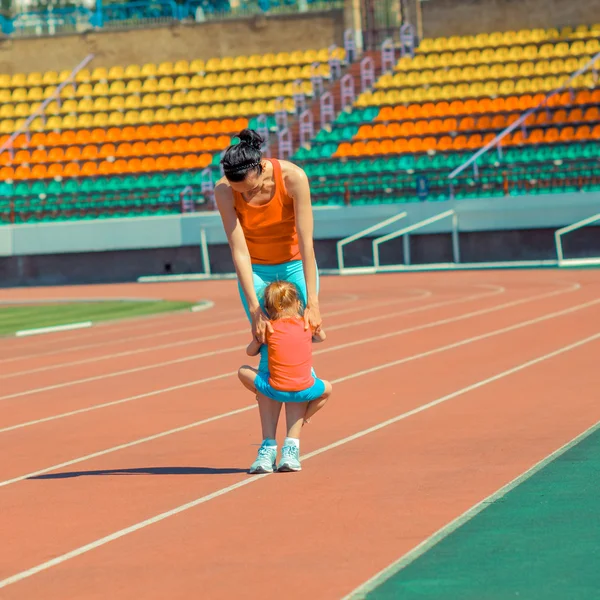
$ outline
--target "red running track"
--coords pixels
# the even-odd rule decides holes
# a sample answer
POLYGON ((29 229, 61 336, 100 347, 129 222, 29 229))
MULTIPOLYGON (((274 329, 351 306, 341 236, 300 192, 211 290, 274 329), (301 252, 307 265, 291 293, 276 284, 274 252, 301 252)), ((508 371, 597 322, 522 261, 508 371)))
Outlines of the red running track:
MULTIPOLYGON (((34 290, 40 297, 89 296, 147 296, 181 299, 211 298, 216 304, 206 312, 172 315, 35 338, 5 341, 0 364, 0 453, 7 458, 0 467, 0 598, 184 598, 195 597, 226 598, 294 598, 341 598, 453 519, 600 419, 600 410, 593 393, 600 381, 595 359, 600 349, 600 282, 596 271, 415 274, 322 279, 323 312, 329 340, 316 351, 315 366, 320 375, 335 382, 331 403, 302 431, 303 472, 254 477, 245 474, 260 441, 256 404, 233 375, 245 358, 248 328, 235 295, 235 281, 34 290)), ((1 292, 0 299, 18 298, 19 289, 1 292)))

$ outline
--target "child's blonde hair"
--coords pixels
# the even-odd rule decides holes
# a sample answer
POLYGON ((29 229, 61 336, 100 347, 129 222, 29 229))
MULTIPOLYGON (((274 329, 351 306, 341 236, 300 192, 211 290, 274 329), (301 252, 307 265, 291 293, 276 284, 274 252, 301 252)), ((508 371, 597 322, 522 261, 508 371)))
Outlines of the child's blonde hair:
POLYGON ((297 287, 292 283, 285 281, 275 281, 268 285, 264 291, 265 309, 270 319, 274 320, 286 317, 300 316, 301 304, 297 287))

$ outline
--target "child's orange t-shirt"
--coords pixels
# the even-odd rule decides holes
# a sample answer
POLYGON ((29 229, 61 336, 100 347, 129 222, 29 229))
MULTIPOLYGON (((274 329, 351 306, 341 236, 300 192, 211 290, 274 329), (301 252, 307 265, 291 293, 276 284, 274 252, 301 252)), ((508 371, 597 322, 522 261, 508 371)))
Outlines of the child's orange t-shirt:
POLYGON ((305 332, 303 319, 298 318, 283 318, 271 322, 274 332, 267 334, 268 354, 268 362, 270 374, 269 384, 275 389, 282 391, 298 391, 306 389, 312 386, 314 382, 312 374, 312 333, 309 327, 305 332))

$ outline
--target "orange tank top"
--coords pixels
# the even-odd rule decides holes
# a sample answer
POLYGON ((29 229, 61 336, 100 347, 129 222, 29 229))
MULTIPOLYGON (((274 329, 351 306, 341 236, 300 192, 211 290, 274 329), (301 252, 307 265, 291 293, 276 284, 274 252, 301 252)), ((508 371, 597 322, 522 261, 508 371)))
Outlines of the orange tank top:
POLYGON ((306 389, 312 386, 314 382, 312 374, 312 333, 310 329, 304 331, 304 321, 299 318, 283 318, 271 322, 274 332, 267 334, 268 354, 268 361, 270 377, 269 382, 272 387, 281 391, 298 391, 306 389))
POLYGON ((286 192, 280 162, 275 159, 269 159, 272 164, 275 187, 272 199, 265 204, 258 206, 249 205, 244 199, 241 193, 232 190, 234 199, 234 207, 244 233, 251 259, 252 264, 278 264, 301 258, 299 248, 295 217, 293 198, 286 192))

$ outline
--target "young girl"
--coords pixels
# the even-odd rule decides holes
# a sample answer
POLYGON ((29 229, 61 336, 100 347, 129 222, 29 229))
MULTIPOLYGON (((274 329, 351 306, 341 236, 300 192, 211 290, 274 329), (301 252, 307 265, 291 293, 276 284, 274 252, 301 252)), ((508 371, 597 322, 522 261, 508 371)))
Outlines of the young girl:
MULTIPOLYGON (((282 448, 280 464, 276 466, 277 446, 271 419, 262 419, 263 441, 256 460, 250 468, 250 473, 271 473, 275 468, 279 471, 300 471, 299 450, 299 437, 303 425, 308 423, 311 417, 324 406, 332 390, 331 383, 315 378, 312 366, 312 342, 323 342, 326 336, 322 328, 314 335, 310 328, 306 330, 302 310, 302 306, 296 286, 288 281, 275 281, 266 287, 264 293, 264 306, 272 327, 267 333, 268 363, 269 371, 265 373, 246 365, 239 369, 239 378, 245 387, 263 397, 261 401, 270 403, 270 410, 278 416, 282 403, 286 405, 287 436, 282 448)), ((254 338, 247 348, 248 356, 259 355, 261 345, 254 338)))

